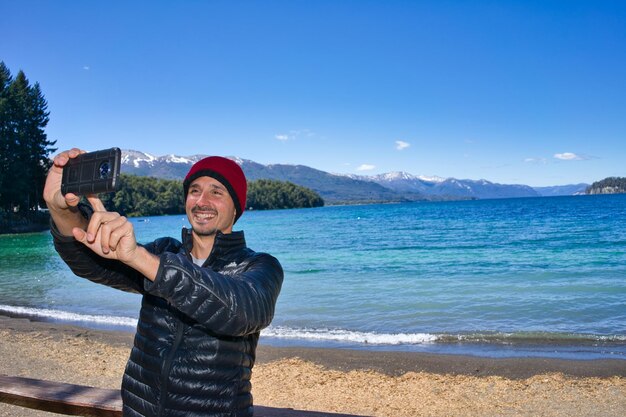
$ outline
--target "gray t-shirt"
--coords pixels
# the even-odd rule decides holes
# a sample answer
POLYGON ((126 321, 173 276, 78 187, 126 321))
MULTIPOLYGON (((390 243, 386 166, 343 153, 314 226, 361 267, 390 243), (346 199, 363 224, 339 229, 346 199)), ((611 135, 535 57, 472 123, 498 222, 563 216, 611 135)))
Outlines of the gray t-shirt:
POLYGON ((194 264, 195 264, 199 266, 202 266, 206 260, 208 258, 201 259, 195 258, 192 254, 191 256, 194 264))

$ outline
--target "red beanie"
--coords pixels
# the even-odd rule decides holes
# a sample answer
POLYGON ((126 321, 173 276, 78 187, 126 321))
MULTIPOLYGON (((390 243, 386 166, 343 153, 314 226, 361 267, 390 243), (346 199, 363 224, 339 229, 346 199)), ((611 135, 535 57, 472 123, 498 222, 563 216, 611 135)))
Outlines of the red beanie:
POLYGON ((247 184, 244 173, 237 163, 227 158, 216 156, 209 156, 197 162, 193 165, 183 181, 185 199, 191 183, 196 179, 202 176, 206 176, 214 178, 224 185, 228 191, 234 203, 236 211, 235 222, 239 219, 245 209, 246 204, 247 184))

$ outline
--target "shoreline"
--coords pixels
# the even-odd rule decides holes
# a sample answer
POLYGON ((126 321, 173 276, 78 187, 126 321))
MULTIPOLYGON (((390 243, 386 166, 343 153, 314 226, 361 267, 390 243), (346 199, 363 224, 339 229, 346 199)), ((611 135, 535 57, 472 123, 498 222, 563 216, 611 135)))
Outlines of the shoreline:
MULTIPOLYGON (((468 363, 475 363, 478 374, 485 364, 492 361, 496 363, 517 362, 524 363, 532 369, 540 369, 536 363, 553 364, 545 368, 569 374, 567 363, 591 362, 598 363, 605 361, 612 364, 611 368, 619 369, 623 377, 626 367, 626 358, 623 354, 625 343, 600 345, 586 340, 584 344, 572 344, 566 340, 541 345, 539 340, 534 341, 510 343, 459 343, 443 342, 416 346, 400 347, 393 345, 361 345, 349 342, 338 343, 330 342, 325 343, 303 339, 281 339, 271 335, 265 337, 262 332, 259 346, 269 352, 269 357, 276 357, 275 351, 279 351, 286 355, 293 355, 289 352, 315 352, 307 356, 312 358, 321 357, 320 353, 337 351, 344 352, 352 352, 355 357, 398 357, 409 358, 416 357, 449 358, 441 362, 443 366, 451 362, 458 363, 455 359, 460 357, 473 359, 468 363), (616 349, 618 350, 610 353, 605 350, 616 349)), ((43 316, 30 312, 8 311, 0 309, 0 319, 26 320, 35 323, 45 323, 57 326, 81 329, 109 335, 118 334, 134 334, 136 327, 123 324, 106 324, 43 316)), ((576 366, 579 370, 570 375, 579 375, 582 369, 594 369, 593 365, 576 366)), ((428 366, 423 369, 430 371, 437 370, 435 366, 428 366)), ((608 375, 606 371, 599 371, 598 376, 608 375)), ((407 369, 417 369, 409 365, 407 369)), ((527 372, 522 375, 531 375, 527 372)))
MULTIPOLYGON (((399 376, 408 372, 424 372, 443 375, 496 376, 512 379, 521 379, 547 373, 558 373, 574 377, 626 377, 626 359, 589 359, 585 360, 532 357, 513 357, 497 358, 460 354, 431 353, 407 351, 354 349, 348 348, 292 346, 279 346, 263 343, 262 336, 257 349, 257 365, 287 359, 298 358, 329 369, 345 372, 364 370, 376 371, 389 376, 399 376)), ((0 331, 5 330, 17 333, 45 334, 48 339, 59 340, 68 337, 80 338, 130 350, 135 331, 109 330, 96 329, 58 322, 37 320, 27 317, 15 317, 0 315, 0 331)))
MULTIPOLYGON (((586 361, 534 358, 515 358, 497 359, 468 356, 431 354, 416 352, 372 351, 322 348, 276 347, 260 344, 257 350, 257 361, 253 371, 253 391, 256 404, 270 406, 371 416, 479 416, 490 415, 513 416, 580 416, 605 417, 626 415, 626 360, 590 360, 586 361)), ((108 388, 118 388, 133 339, 132 332, 94 330, 66 324, 34 321, 25 318, 0 316, 0 373, 108 388)), ((0 404, 0 416, 54 416, 46 413, 0 404)))

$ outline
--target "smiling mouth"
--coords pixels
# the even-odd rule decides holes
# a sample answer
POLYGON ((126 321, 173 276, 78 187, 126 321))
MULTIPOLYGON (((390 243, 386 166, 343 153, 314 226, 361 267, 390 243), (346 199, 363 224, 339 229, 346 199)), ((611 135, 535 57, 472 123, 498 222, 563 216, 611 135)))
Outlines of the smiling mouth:
POLYGON ((209 221, 217 217, 217 212, 214 210, 208 210, 200 208, 196 208, 192 209, 193 218, 200 222, 204 222, 209 221))
POLYGON ((194 217, 200 220, 209 220, 215 217, 215 214, 210 214, 196 213, 195 212, 194 217))

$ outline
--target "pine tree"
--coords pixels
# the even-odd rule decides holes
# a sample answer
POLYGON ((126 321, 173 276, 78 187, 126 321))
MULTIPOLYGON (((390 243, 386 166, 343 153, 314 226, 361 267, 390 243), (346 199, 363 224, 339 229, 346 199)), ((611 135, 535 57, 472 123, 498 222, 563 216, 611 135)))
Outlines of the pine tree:
POLYGON ((25 139, 27 144, 30 158, 28 162, 31 169, 34 187, 30 189, 32 198, 29 199, 31 203, 30 207, 35 207, 41 203, 43 203, 42 199, 43 187, 49 169, 51 165, 51 161, 48 156, 57 149, 52 147, 57 141, 49 141, 44 130, 49 121, 49 113, 47 109, 48 105, 42 92, 39 84, 37 81, 29 92, 29 109, 27 130, 28 134, 25 139))
POLYGON ((8 156, 7 167, 3 174, 5 178, 4 183, 4 193, 5 203, 9 203, 9 208, 18 207, 22 212, 29 205, 28 192, 29 188, 33 183, 32 173, 28 166, 28 152, 26 140, 28 111, 29 83, 24 73, 20 71, 9 87, 8 94, 8 113, 9 118, 8 143, 8 156))
POLYGON ((4 173, 7 172, 9 157, 9 126, 8 93, 9 87, 12 82, 12 77, 10 71, 3 62, 0 62, 0 201, 3 202, 4 186, 6 182, 4 173))
POLYGON ((46 102, 38 82, 32 87, 23 71, 19 72, 15 79, 11 79, 10 73, 4 63, 0 63, 0 131, 1 135, 0 143, 2 154, 0 158, 0 183, 2 191, 0 198, 1 207, 8 211, 18 207, 21 212, 26 212, 41 203, 41 196, 46 174, 50 165, 48 154, 57 150, 52 147, 56 141, 49 141, 44 130, 49 120, 49 115, 46 102))

